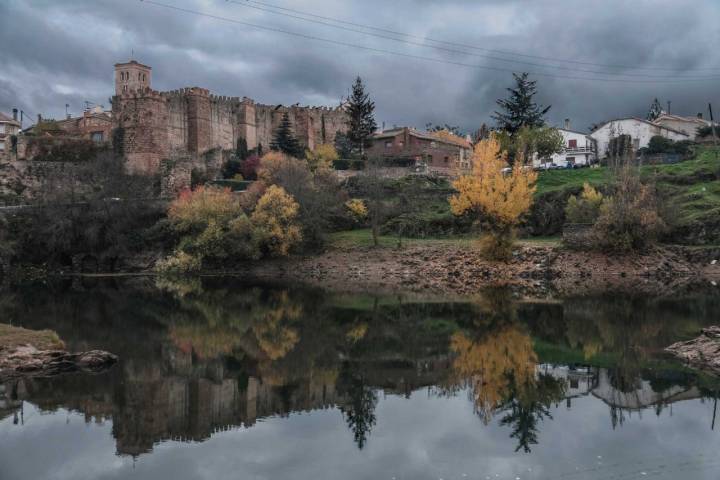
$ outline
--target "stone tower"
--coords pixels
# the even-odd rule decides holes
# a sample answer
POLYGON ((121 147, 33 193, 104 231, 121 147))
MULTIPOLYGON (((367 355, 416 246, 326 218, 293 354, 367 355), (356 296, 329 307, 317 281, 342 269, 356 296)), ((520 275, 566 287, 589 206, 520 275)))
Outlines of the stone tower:
POLYGON ((151 67, 141 64, 134 60, 129 61, 131 62, 115 64, 115 94, 120 95, 140 90, 151 87, 151 67))

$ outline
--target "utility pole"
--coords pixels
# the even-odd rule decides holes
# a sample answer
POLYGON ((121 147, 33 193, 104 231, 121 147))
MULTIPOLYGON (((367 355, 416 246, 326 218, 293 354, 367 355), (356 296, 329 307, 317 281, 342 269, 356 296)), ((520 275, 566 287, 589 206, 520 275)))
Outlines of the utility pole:
POLYGON ((670 114, 671 114, 671 102, 669 99, 667 102, 667 113, 670 114))
POLYGON ((719 145, 718 144, 718 139, 714 123, 714 120, 711 103, 709 103, 708 106, 709 110, 710 120, 711 131, 712 133, 715 146, 719 145))

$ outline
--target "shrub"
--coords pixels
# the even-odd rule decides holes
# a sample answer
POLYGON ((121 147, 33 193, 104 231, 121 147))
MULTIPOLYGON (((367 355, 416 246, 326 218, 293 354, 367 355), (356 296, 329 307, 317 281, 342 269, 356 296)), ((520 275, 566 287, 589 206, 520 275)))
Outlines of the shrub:
POLYGON ((225 188, 218 188, 201 186, 192 191, 188 189, 181 192, 177 199, 172 202, 168 211, 168 217, 180 233, 198 232, 205 229, 211 221, 221 224, 226 223, 241 212, 239 204, 229 189, 225 188))
POLYGON ((345 159, 338 159, 333 162, 333 168, 336 170, 348 170, 350 167, 350 161, 345 159))
POLYGON ((566 221, 570 223, 595 223, 600 213, 601 206, 603 202, 603 195, 587 183, 584 183, 583 190, 579 198, 574 195, 569 198, 567 204, 565 211, 566 215, 566 221))
POLYGON ((311 171, 315 171, 321 169, 330 169, 339 158, 338 154, 334 146, 329 144, 321 144, 312 151, 306 149, 306 160, 311 171))
POLYGON ((363 222, 367 218, 368 214, 368 210, 366 206, 364 201, 360 199, 351 199, 344 204, 358 222, 363 222))
POLYGON ((638 170, 626 164, 618 170, 615 186, 615 190, 612 196, 604 201, 597 221, 593 229, 596 245, 605 250, 623 252, 634 250, 643 250, 653 243, 664 230, 666 226, 660 215, 657 197, 653 186, 643 184, 640 180, 638 170))
POLYGON ((257 179, 257 171, 259 167, 260 163, 260 158, 257 154, 253 154, 240 163, 240 171, 245 179, 249 180, 253 180, 257 179))
POLYGON ((509 230, 499 234, 497 233, 493 233, 483 234, 478 241, 478 246, 484 257, 490 260, 506 261, 510 259, 512 256, 513 247, 516 239, 513 230, 509 230))
POLYGON ((164 274, 173 275, 179 275, 199 272, 201 269, 201 261, 199 257, 192 255, 180 250, 178 250, 168 257, 159 261, 156 267, 157 271, 164 274))
POLYGON ((260 199, 251 217, 251 221, 259 245, 263 252, 271 256, 286 256, 292 247, 299 243, 302 239, 301 229, 297 221, 299 206, 292 196, 288 195, 282 187, 271 185, 260 199))

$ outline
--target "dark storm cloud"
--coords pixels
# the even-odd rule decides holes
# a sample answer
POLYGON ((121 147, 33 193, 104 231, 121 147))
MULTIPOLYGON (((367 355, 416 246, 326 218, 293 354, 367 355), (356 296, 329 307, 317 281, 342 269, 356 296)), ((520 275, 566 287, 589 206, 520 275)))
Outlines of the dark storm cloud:
MULTIPOLYGON (((154 66, 154 86, 160 90, 199 85, 224 95, 248 96, 264 103, 336 104, 358 73, 366 81, 376 102, 378 123, 423 127, 428 122, 458 124, 469 131, 486 122, 511 81, 510 72, 441 64, 323 43, 173 11, 134 0, 3 0, 0 4, 0 109, 7 112, 15 105, 34 115, 62 116, 66 102, 76 114, 85 100, 105 104, 112 93, 112 64, 128 59, 134 49, 136 59, 154 66)), ((455 54, 366 36, 271 14, 221 0, 168 0, 164 3, 234 19, 370 47, 502 69, 574 77, 597 77, 586 70, 641 75, 681 75, 689 69, 696 76, 720 75, 720 29, 716 28, 720 7, 714 0, 687 3, 667 0, 580 2, 573 0, 531 1, 527 0, 489 1, 370 0, 337 2, 326 0, 264 0, 277 5, 423 36, 496 50, 511 51, 556 59, 571 59, 617 67, 591 66, 524 57, 512 58, 539 65, 503 62, 482 57, 504 55, 475 49, 476 56, 455 54), (661 67, 670 70, 637 70, 642 67, 661 67)), ((671 101, 675 113, 692 114, 704 110, 710 101, 720 104, 720 79, 689 83, 616 83, 551 78, 535 74, 540 92, 538 101, 554 105, 548 119, 557 125, 568 116, 579 130, 609 117, 644 114, 653 97, 671 101)))

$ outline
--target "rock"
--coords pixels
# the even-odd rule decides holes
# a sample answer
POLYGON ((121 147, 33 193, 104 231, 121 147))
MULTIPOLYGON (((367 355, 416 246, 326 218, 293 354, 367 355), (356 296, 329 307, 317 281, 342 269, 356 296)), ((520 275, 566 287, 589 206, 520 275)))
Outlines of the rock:
POLYGON ((3 351, 0 357, 0 381, 10 378, 22 376, 40 376, 45 377, 74 372, 88 372, 95 373, 108 369, 118 361, 118 357, 111 353, 99 350, 77 353, 73 353, 57 350, 38 350, 30 346, 23 346, 9 351, 3 351))
POLYGON ((702 329, 702 335, 693 340, 682 342, 678 342, 666 348, 666 351, 681 359, 693 367, 710 371, 716 374, 720 375, 720 326, 712 326, 702 329))

